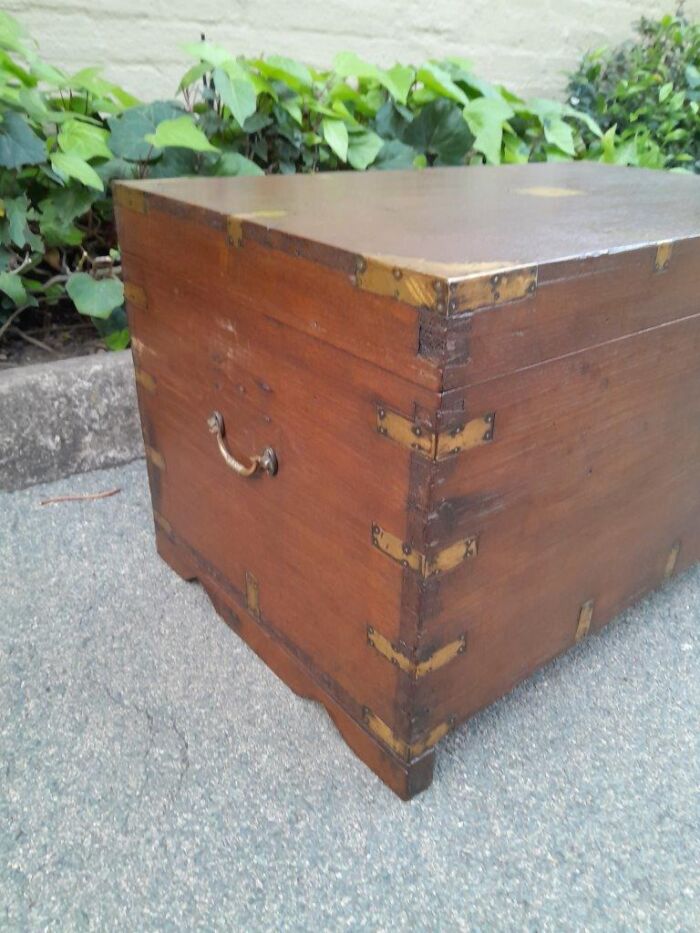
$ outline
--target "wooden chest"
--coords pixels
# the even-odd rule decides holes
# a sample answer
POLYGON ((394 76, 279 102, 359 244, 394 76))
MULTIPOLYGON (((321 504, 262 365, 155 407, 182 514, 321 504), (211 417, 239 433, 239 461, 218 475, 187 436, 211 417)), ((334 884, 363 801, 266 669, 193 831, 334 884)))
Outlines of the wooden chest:
POLYGON ((232 179, 187 179, 121 184, 115 190, 135 366, 159 553, 180 575, 201 581, 222 617, 293 689, 324 704, 349 746, 396 792, 407 799, 430 784, 436 744, 447 732, 700 556, 700 184, 695 177, 589 164, 567 164, 232 179))

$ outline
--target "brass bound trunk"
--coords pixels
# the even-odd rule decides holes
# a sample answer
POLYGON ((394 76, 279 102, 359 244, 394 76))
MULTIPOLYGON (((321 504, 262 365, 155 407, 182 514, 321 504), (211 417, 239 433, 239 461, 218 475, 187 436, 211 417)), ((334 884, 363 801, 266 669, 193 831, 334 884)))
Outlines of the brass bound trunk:
POLYGON ((700 189, 694 177, 582 163, 232 179, 187 179, 118 184, 116 198, 135 366, 159 553, 183 577, 201 581, 221 615, 292 688, 323 703, 351 748, 396 792, 408 798, 430 784, 436 745, 442 736, 539 667, 609 621, 621 609, 700 557, 700 189))

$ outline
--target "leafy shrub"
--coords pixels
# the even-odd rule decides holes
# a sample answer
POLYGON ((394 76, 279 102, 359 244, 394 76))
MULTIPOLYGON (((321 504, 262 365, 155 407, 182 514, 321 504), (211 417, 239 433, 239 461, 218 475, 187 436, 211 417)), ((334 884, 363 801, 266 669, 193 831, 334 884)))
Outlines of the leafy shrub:
POLYGON ((333 70, 319 71, 284 57, 238 58, 205 41, 187 47, 195 62, 181 80, 178 100, 141 103, 90 68, 70 76, 42 61, 16 21, 0 12, 0 334, 24 308, 72 300, 79 312, 92 317, 111 348, 125 346, 128 341, 109 186, 117 178, 309 172, 340 169, 387 169, 441 165, 559 160, 588 157, 586 140, 601 137, 596 120, 566 104, 540 99, 526 101, 504 88, 481 81, 461 58, 427 62, 419 68, 399 64, 384 70, 347 52, 337 56, 333 70))
POLYGON ((576 73, 571 76, 568 87, 570 104, 588 113, 605 132, 599 140, 584 130, 584 135, 594 157, 599 155, 603 161, 652 167, 681 168, 700 172, 700 25, 689 23, 680 12, 675 16, 665 16, 657 21, 642 18, 637 27, 638 39, 611 50, 599 50, 585 55, 576 73))

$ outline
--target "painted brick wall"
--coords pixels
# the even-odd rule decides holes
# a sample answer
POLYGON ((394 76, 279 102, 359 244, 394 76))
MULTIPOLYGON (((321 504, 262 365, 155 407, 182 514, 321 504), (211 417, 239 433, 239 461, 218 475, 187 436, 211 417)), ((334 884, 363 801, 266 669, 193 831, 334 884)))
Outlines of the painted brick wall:
MULTIPOLYGON (((256 54, 261 52, 285 54, 322 66, 330 64, 336 51, 351 50, 377 63, 412 62, 447 55, 460 55, 472 60, 479 75, 507 84, 525 95, 558 95, 565 84, 565 76, 583 50, 616 43, 630 35, 633 22, 641 15, 658 15, 676 7, 675 0, 476 0, 388 0, 303 0, 293 3, 288 0, 82 0, 5 0, 3 8, 17 16, 33 34, 43 54, 52 62, 70 69, 96 64, 104 65, 107 74, 144 99, 172 95, 182 73, 190 62, 181 46, 204 32, 209 39, 237 53, 256 54)), ((700 0, 687 0, 686 12, 695 19, 700 18, 700 0)))

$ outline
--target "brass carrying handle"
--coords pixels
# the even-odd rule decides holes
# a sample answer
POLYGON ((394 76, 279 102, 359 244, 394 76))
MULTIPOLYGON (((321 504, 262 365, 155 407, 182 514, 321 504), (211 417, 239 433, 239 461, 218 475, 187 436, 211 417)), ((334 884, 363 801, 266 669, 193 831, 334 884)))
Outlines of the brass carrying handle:
POLYGON ((265 448, 261 455, 251 457, 251 465, 247 466, 235 459, 226 446, 224 420, 222 414, 215 409, 206 421, 211 433, 215 434, 221 455, 229 467, 242 477, 251 477, 258 469, 273 477, 278 472, 278 461, 274 450, 270 447, 265 448))

